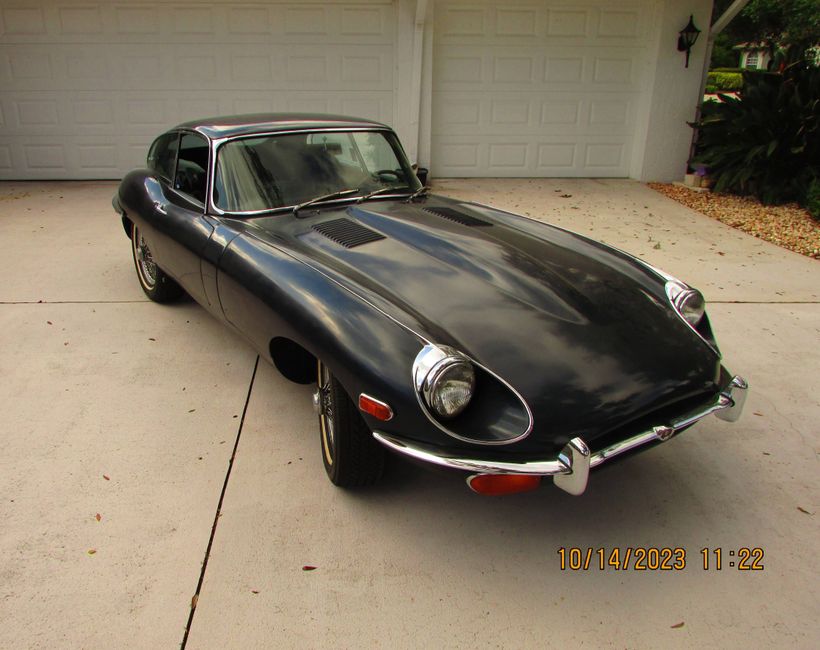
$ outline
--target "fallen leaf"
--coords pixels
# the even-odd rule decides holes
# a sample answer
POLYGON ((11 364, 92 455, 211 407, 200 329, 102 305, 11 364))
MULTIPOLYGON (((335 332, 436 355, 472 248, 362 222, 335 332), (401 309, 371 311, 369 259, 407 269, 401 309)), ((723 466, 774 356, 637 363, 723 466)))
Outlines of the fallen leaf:
POLYGON ((96 513, 95 518, 97 522, 99 522, 101 521, 101 517, 100 513, 96 513))
POLYGON ((573 196, 570 194, 563 194, 562 193, 561 198, 570 198, 573 196))
POLYGON ((684 621, 680 622, 671 626, 671 629, 678 629, 683 627, 684 625, 684 621))
POLYGON ((316 569, 317 568, 316 566, 308 565, 304 565, 302 568, 303 571, 312 571, 316 569))
POLYGON ((763 416, 763 414, 759 412, 754 412, 753 415, 761 417, 763 416))
POLYGON ((257 590, 251 590, 251 593, 253 594, 257 594, 260 592, 257 590))
POLYGON ((47 321, 48 326, 49 325, 53 325, 54 324, 50 321, 47 321))
POLYGON ((190 413, 196 412, 194 411, 197 409, 191 409, 187 412, 190 413))
POLYGON ((808 515, 814 515, 811 512, 799 506, 796 508, 801 512, 808 515))
POLYGON ((767 452, 762 452, 762 454, 767 456, 771 456, 771 453, 767 452))
POLYGON ((198 595, 196 594, 192 597, 191 602, 191 609, 194 609, 197 605, 198 599, 198 595))
POLYGON ((110 481, 110 477, 104 474, 102 476, 106 481, 110 481))
POLYGON ((92 555, 96 554, 96 549, 89 549, 87 552, 88 555, 92 555))
POLYGON ((721 256, 725 256, 725 253, 721 251, 717 251, 717 254, 721 256))
POLYGON ((69 344, 69 343, 67 340, 65 343, 64 341, 64 346, 68 346, 69 344))
POLYGON ((660 242, 657 242, 653 248, 653 249, 658 250, 662 249, 661 248, 661 246, 660 242))
POLYGON ((149 337, 148 340, 151 341, 156 341, 156 339, 152 337, 149 337))

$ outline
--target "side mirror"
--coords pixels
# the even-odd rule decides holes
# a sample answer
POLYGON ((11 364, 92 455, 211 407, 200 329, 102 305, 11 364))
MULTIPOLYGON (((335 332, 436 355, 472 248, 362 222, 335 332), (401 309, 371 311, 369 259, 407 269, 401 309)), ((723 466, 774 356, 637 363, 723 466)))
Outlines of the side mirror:
POLYGON ((420 167, 416 164, 412 164, 412 168, 416 175, 418 179, 422 184, 423 186, 427 185, 429 170, 426 168, 420 167))

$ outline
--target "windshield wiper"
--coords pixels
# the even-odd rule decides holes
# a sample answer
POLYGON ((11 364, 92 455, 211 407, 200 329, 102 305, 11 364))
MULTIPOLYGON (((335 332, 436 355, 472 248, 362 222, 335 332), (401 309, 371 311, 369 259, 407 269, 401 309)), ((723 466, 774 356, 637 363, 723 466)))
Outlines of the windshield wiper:
POLYGON ((293 207, 293 214, 298 217, 298 211, 301 209, 317 203, 343 197, 358 192, 358 189, 346 189, 317 197, 297 205, 293 207))
POLYGON ((358 198, 356 202, 360 203, 373 197, 387 192, 405 189, 410 189, 406 186, 402 188, 398 187, 383 187, 373 191, 358 198))
POLYGON ((425 185, 420 188, 408 196, 406 200, 407 204, 411 202, 416 198, 422 195, 427 193, 431 188, 425 185))

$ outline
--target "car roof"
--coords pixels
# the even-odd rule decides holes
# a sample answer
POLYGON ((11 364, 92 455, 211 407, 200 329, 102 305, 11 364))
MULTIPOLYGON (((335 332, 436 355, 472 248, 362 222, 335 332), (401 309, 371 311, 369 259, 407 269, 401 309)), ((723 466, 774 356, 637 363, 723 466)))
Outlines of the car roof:
POLYGON ((179 125, 174 129, 191 129, 211 139, 215 139, 280 131, 307 130, 330 128, 390 128, 383 124, 361 118, 337 115, 304 113, 269 113, 265 114, 250 114, 207 118, 186 122, 179 125))

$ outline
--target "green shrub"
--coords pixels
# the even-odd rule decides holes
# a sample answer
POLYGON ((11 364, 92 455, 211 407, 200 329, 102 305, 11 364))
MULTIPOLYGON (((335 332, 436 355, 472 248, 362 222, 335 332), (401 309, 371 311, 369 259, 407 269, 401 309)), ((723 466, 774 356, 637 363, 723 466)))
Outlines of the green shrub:
POLYGON ((706 85, 705 88, 705 93, 709 94, 713 94, 718 92, 718 90, 716 86, 712 85, 706 85))
POLYGON ((714 86, 718 91, 733 92, 741 90, 743 85, 743 75, 738 72, 729 72, 709 71, 707 79, 707 86, 714 86))
POLYGON ((811 182, 820 177, 820 69, 795 65, 786 69, 783 74, 769 73, 743 73, 744 84, 739 96, 720 95, 721 102, 705 102, 700 122, 694 125, 699 130, 696 154, 692 163, 706 165, 715 181, 714 190, 741 194, 754 194, 764 203, 780 203, 793 200, 805 203, 811 182))
POLYGON ((807 192, 805 202, 805 207, 814 219, 820 221, 820 178, 815 178, 811 183, 807 192))
POLYGON ((744 68, 730 67, 718 67, 710 70, 710 72, 725 73, 739 73, 743 72, 744 68))

